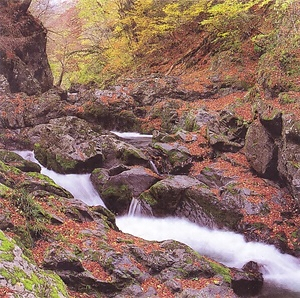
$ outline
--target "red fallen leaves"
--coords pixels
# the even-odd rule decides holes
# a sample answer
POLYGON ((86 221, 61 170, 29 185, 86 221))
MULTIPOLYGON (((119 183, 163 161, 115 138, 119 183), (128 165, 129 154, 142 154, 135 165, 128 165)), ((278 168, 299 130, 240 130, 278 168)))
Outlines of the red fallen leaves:
POLYGON ((147 279, 142 283, 142 288, 144 292, 147 292, 151 287, 155 289, 157 292, 157 296, 161 298, 172 298, 176 296, 170 291, 165 284, 164 284, 159 280, 154 277, 151 277, 147 279))
POLYGON ((92 273, 94 277, 102 281, 111 282, 112 280, 111 276, 103 269, 99 263, 94 261, 85 260, 81 262, 84 268, 92 273))
POLYGON ((0 287, 0 297, 3 298, 8 298, 13 296, 9 295, 14 293, 14 291, 6 287, 0 287))

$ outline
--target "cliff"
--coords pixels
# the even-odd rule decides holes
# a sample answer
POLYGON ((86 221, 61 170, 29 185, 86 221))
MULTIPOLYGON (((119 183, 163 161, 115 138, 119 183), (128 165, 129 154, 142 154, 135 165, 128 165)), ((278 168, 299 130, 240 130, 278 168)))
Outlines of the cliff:
POLYGON ((46 48, 46 36, 47 32, 43 25, 28 12, 28 7, 31 1, 1 1, 0 6, 0 74, 4 75, 8 81, 11 92, 24 92, 31 95, 47 91, 53 84, 53 79, 47 59, 46 48))

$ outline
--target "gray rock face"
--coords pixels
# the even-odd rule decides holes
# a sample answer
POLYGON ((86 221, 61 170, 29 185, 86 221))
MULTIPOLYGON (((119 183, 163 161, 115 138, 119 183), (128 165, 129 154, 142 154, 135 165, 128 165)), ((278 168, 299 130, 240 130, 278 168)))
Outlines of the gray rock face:
POLYGON ((31 95, 44 92, 51 88, 53 84, 53 79, 46 53, 46 30, 41 23, 36 20, 27 10, 31 1, 1 1, 0 6, 0 23, 1 27, 0 40, 0 74, 4 75, 8 81, 11 92, 24 92, 31 95))
POLYGON ((210 144, 215 150, 223 152, 236 152, 240 150, 244 145, 244 141, 247 129, 246 125, 239 119, 233 115, 229 112, 223 111, 218 118, 208 123, 208 132, 207 132, 210 144))
POLYGON ((184 217, 200 225, 213 228, 216 227, 228 227, 232 229, 235 229, 242 217, 240 209, 225 202, 221 202, 211 190, 203 183, 197 179, 182 175, 175 176, 171 176, 154 184, 148 191, 141 194, 140 199, 145 209, 150 206, 153 213, 153 215, 161 217, 166 216, 173 216, 184 217))
POLYGON ((300 121, 293 119, 288 116, 286 116, 283 120, 284 125, 283 130, 283 136, 280 141, 278 156, 278 171, 281 178, 288 182, 288 185, 293 195, 297 200, 300 206, 300 151, 300 121))
POLYGON ((279 177, 286 182, 294 197, 300 205, 300 173, 299 169, 300 161, 300 121, 291 115, 281 115, 283 114, 274 112, 268 118, 266 115, 266 111, 260 115, 260 121, 257 121, 251 124, 247 133, 246 138, 245 152, 248 160, 253 169, 261 176, 273 179, 277 179, 279 177))
POLYGON ((64 117, 66 118, 61 118, 50 120, 49 124, 43 124, 36 126, 27 133, 31 141, 31 142, 35 144, 35 154, 37 159, 46 167, 61 173, 75 173, 79 171, 86 172, 102 165, 103 156, 102 149, 99 142, 100 135, 93 131, 87 122, 75 117, 64 117))
POLYGON ((270 178, 273 178, 277 176, 277 159, 278 149, 273 139, 270 134, 262 124, 258 120, 257 122, 252 123, 247 132, 246 139, 245 150, 246 156, 248 160, 253 168, 259 175, 270 178))

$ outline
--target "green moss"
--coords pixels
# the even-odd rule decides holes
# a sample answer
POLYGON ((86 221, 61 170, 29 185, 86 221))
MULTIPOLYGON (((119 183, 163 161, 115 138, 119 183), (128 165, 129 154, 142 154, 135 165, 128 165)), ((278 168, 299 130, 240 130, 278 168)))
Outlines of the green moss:
POLYGON ((60 277, 55 274, 42 271, 37 274, 35 273, 28 274, 20 268, 16 266, 12 268, 0 268, 0 275, 1 275, 14 286, 18 283, 23 284, 24 288, 29 291, 33 293, 37 297, 51 297, 56 298, 61 297, 61 293, 66 297, 68 297, 65 284, 63 282, 60 277))
POLYGON ((11 262, 13 261, 15 257, 14 254, 5 252, 3 253, 1 253, 0 256, 0 260, 4 261, 11 262))
POLYGON ((140 196, 140 200, 144 201, 150 205, 150 206, 154 206, 158 204, 157 200, 148 192, 150 191, 147 191, 143 192, 140 196))
POLYGON ((11 251, 14 249, 15 245, 16 244, 12 241, 14 240, 9 240, 1 230, 0 232, 0 240, 1 242, 0 247, 0 251, 6 252, 11 251))
POLYGON ((0 184, 0 196, 4 198, 9 198, 11 195, 13 191, 12 189, 1 183, 0 184))
MULTIPOLYGON (((57 154, 55 160, 56 158, 56 161, 63 171, 64 172, 69 172, 71 170, 75 169, 78 163, 76 160, 66 158, 62 156, 57 154)), ((61 172, 61 171, 62 170, 58 171, 61 172)))
POLYGON ((59 295, 58 291, 62 294, 67 297, 69 296, 66 289, 66 286, 62 280, 57 274, 53 273, 45 273, 45 275, 50 277, 55 283, 56 289, 54 288, 52 288, 52 293, 51 291, 50 297, 56 298, 57 297, 61 297, 61 295, 59 295))
POLYGON ((117 157, 121 159, 124 163, 128 165, 133 165, 137 163, 135 162, 142 161, 146 161, 147 159, 145 155, 140 151, 133 147, 128 147, 124 148, 124 147, 118 152, 117 157))
POLYGON ((231 282, 231 273, 230 269, 221 264, 219 264, 215 262, 211 261, 212 262, 209 262, 211 267, 215 273, 221 275, 224 279, 224 281, 230 284, 231 282))

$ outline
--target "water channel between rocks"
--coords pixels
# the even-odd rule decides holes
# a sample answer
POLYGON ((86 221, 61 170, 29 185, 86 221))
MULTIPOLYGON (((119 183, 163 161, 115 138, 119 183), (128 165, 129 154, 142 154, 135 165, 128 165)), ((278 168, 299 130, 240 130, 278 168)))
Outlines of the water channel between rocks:
MULTIPOLYGON (((262 267, 265 283, 263 293, 257 297, 288 298, 295 298, 300 297, 300 260, 290 255, 281 253, 273 246, 260 243, 250 242, 246 242, 242 236, 232 232, 217 230, 212 230, 199 226, 184 219, 174 218, 164 218, 162 219, 138 216, 134 211, 139 209, 137 201, 133 201, 134 206, 131 205, 130 214, 126 216, 118 217, 116 221, 119 228, 124 232, 149 240, 154 240, 161 241, 169 239, 173 239, 185 243, 195 250, 202 254, 212 258, 228 266, 233 267, 240 268, 249 261, 254 261, 260 264, 262 267)), ((69 174, 65 175, 56 173, 42 166, 41 173, 51 178, 56 183, 70 192, 76 198, 80 199, 88 205, 100 205, 105 206, 103 202, 90 181, 90 174, 69 174)), ((14 151, 24 158, 38 163, 32 151, 14 151)), ((125 138, 136 138, 140 135, 134 133, 126 134, 118 133, 118 136, 125 138)))

